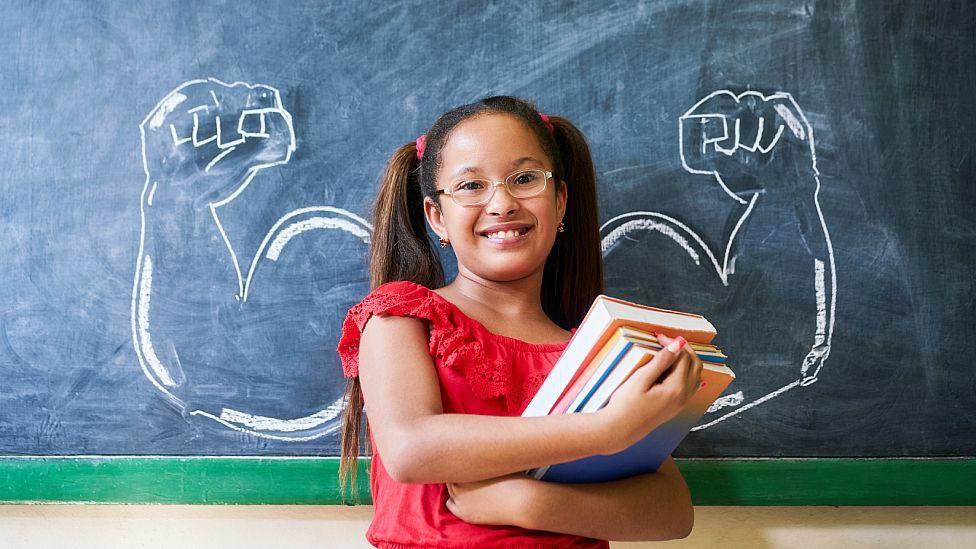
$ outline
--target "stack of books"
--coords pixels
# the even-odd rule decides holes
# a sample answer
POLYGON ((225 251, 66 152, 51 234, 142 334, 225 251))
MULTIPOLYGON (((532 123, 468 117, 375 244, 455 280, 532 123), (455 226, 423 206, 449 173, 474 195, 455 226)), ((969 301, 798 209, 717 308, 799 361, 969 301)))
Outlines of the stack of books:
POLYGON ((528 417, 567 413, 592 413, 605 406, 616 389, 638 368, 649 362, 663 348, 654 334, 661 333, 669 337, 683 336, 703 363, 701 383, 696 393, 675 417, 654 429, 639 442, 616 454, 598 455, 530 470, 528 474, 537 479, 558 482, 603 482, 655 471, 736 376, 726 365, 727 357, 711 343, 716 334, 715 328, 701 315, 655 308, 601 295, 596 299, 565 350, 521 416, 528 417))

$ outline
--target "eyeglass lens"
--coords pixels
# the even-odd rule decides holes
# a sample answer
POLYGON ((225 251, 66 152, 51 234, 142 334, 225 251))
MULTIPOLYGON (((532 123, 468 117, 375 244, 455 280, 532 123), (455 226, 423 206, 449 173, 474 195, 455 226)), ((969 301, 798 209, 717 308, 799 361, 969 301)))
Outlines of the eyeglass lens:
MULTIPOLYGON (((531 170, 522 170, 509 175, 505 181, 508 190, 515 198, 526 198, 538 194, 545 188, 547 177, 543 170, 529 169, 531 170)), ((454 199, 463 204, 474 204, 487 201, 493 192, 494 185, 491 181, 482 179, 465 179, 455 183, 452 190, 454 199)))

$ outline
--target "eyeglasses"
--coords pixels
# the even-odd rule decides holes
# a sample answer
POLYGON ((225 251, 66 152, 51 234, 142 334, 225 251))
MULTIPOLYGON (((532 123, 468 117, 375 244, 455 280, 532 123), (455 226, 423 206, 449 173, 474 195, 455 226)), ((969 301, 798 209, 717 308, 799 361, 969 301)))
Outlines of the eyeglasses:
POLYGON ((538 195, 546 189, 548 179, 553 176, 552 172, 539 169, 518 170, 511 174, 503 181, 493 181, 485 179, 463 179, 455 181, 446 189, 437 189, 434 194, 447 194, 460 206, 478 206, 489 202, 493 196, 497 186, 504 185, 512 196, 516 198, 527 198, 538 195))

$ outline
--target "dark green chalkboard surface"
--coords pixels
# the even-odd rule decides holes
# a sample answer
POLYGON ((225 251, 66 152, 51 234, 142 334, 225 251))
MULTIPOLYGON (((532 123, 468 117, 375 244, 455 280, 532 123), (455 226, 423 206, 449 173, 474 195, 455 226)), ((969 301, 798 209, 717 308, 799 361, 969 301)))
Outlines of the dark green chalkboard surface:
POLYGON ((715 324, 738 378, 676 452, 699 504, 976 504, 969 479, 976 477, 976 333, 976 204, 972 85, 976 80, 976 9, 963 0, 934 3, 814 1, 662 2, 296 2, 128 3, 22 2, 6 7, 0 25, 0 260, 0 501, 267 503, 364 503, 337 493, 335 473, 343 381, 335 349, 344 312, 369 291, 365 261, 372 229, 369 213, 381 170, 393 149, 421 134, 443 110, 491 94, 517 94, 575 122, 589 138, 597 171, 608 294, 653 305, 699 312, 715 324))

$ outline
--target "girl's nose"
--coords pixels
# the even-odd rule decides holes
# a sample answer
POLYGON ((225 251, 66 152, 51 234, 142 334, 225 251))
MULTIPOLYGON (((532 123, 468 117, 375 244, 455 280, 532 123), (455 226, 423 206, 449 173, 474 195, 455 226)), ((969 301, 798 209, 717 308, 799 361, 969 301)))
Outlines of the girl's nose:
POLYGON ((498 182, 492 183, 495 187, 493 194, 489 201, 485 206, 486 211, 490 214, 504 215, 513 213, 518 210, 520 205, 517 198, 513 197, 509 192, 507 187, 504 183, 498 182))

